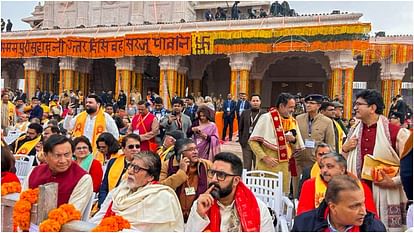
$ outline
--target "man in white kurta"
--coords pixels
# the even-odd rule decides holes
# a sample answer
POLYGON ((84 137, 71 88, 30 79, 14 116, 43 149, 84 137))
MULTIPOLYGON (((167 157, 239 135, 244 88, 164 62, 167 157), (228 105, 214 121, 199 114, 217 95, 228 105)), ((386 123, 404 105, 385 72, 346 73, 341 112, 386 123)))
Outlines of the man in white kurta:
MULTIPOLYGON (((86 110, 85 110, 88 114, 85 121, 83 131, 83 135, 87 137, 90 141, 92 145, 95 145, 94 137, 95 124, 97 116, 100 112, 101 105, 101 101, 98 97, 94 95, 90 95, 86 100, 86 110)), ((103 112, 105 120, 105 131, 111 133, 117 140, 119 137, 119 131, 113 118, 107 113, 103 112)), ((71 132, 74 128, 78 118, 80 117, 81 113, 73 117, 73 111, 71 108, 64 120, 63 127, 67 130, 71 132)), ((95 139, 97 139, 96 135, 95 139)))
POLYGON ((115 189, 109 192, 98 213, 88 221, 99 225, 103 218, 114 215, 122 217, 130 223, 132 229, 144 232, 160 232, 169 231, 180 232, 184 231, 184 221, 179 201, 173 189, 165 185, 157 184, 161 168, 161 162, 159 156, 147 151, 138 153, 128 168, 128 179, 124 181, 115 189))

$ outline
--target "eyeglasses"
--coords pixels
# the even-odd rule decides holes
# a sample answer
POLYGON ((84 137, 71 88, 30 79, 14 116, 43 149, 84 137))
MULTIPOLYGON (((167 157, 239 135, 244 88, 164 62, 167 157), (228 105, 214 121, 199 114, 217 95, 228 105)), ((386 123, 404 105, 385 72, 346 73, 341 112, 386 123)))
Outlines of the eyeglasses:
POLYGON ((77 147, 74 149, 79 150, 86 150, 90 148, 86 146, 82 147, 77 147))
POLYGON ((139 149, 140 148, 140 144, 131 144, 126 147, 129 149, 134 149, 135 146, 135 149, 139 149))
POLYGON ((102 149, 106 149, 108 147, 106 146, 98 146, 97 149, 102 150, 102 149))
POLYGON ((353 106, 359 107, 360 106, 364 106, 364 105, 368 106, 370 104, 366 103, 355 102, 354 101, 353 106))
POLYGON ((191 148, 189 148, 183 151, 183 152, 192 151, 197 151, 197 148, 195 147, 191 148))
POLYGON ((142 170, 147 171, 148 171, 148 169, 140 167, 139 165, 134 164, 130 163, 132 164, 129 164, 128 169, 132 168, 135 174, 136 173, 137 173, 142 170))
POLYGON ((216 176, 218 181, 223 181, 225 180, 227 176, 237 176, 239 175, 229 174, 227 173, 222 171, 218 171, 210 169, 207 172, 207 174, 209 178, 213 178, 215 174, 216 176))
POLYGON ((320 104, 318 102, 312 101, 308 101, 304 103, 308 104, 320 104))

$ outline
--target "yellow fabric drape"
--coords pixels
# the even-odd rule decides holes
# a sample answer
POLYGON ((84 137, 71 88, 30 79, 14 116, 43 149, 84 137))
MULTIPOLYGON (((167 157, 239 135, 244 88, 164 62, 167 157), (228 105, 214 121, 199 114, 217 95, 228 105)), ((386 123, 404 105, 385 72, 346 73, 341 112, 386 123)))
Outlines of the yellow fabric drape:
POLYGON ((25 91, 29 100, 34 96, 36 88, 36 81, 39 77, 39 72, 35 70, 25 70, 25 91))
POLYGON ((121 89, 122 90, 123 90, 126 95, 129 96, 130 96, 131 85, 131 81, 132 71, 128 70, 123 70, 117 69, 116 74, 117 72, 116 80, 115 97, 118 98, 121 89))
POLYGON ((329 81, 330 86, 329 89, 330 90, 329 97, 332 99, 336 97, 337 96, 342 96, 342 69, 336 68, 332 70, 330 83, 329 81))
POLYGON ((381 93, 383 97, 385 106, 383 114, 386 115, 388 114, 392 98, 392 84, 393 80, 386 79, 381 81, 381 93))
POLYGON ((354 73, 354 69, 352 68, 348 68, 350 69, 346 69, 345 74, 344 92, 343 105, 344 105, 343 109, 344 109, 343 113, 343 117, 346 119, 351 119, 352 115, 352 110, 353 106, 352 105, 353 87, 354 73))

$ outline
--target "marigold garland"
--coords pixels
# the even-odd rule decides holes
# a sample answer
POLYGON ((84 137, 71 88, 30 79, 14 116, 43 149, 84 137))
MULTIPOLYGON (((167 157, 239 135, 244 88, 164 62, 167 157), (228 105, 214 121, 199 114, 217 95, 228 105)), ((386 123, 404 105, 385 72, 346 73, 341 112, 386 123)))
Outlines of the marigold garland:
POLYGON ((20 228, 23 231, 28 231, 30 226, 30 218, 32 205, 36 203, 38 199, 39 189, 37 188, 35 189, 29 189, 25 191, 20 194, 20 198, 15 204, 13 211, 13 222, 15 226, 20 228))
POLYGON ((19 182, 9 182, 1 185, 1 196, 3 196, 7 195, 11 193, 20 193, 21 191, 21 186, 19 182))
POLYGON ((130 223, 122 217, 120 216, 113 216, 105 218, 104 218, 98 226, 92 229, 92 232, 116 232, 121 231, 124 229, 130 229, 130 223))
POLYGON ((73 220, 80 220, 81 216, 81 213, 77 210, 75 208, 72 204, 62 204, 60 207, 52 210, 48 213, 48 219, 44 220, 39 226, 39 231, 42 232, 58 232, 61 230, 61 226, 64 224, 73 220))

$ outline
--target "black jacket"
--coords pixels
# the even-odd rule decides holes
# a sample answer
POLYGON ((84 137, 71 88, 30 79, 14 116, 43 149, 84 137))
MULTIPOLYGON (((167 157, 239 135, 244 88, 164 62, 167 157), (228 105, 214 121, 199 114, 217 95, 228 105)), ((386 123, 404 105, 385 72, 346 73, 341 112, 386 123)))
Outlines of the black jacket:
MULTIPOLYGON (((318 208, 304 213, 296 217, 295 218, 293 227, 291 232, 322 232, 328 227, 328 223, 324 216, 325 211, 327 207, 326 201, 323 201, 318 208)), ((359 227, 360 232, 386 232, 386 229, 383 223, 379 220, 374 218, 374 214, 369 212, 368 212, 364 219, 363 224, 359 227)))

